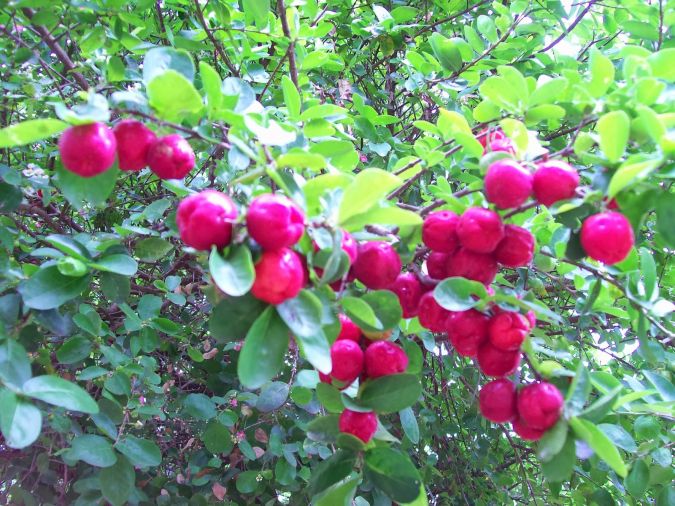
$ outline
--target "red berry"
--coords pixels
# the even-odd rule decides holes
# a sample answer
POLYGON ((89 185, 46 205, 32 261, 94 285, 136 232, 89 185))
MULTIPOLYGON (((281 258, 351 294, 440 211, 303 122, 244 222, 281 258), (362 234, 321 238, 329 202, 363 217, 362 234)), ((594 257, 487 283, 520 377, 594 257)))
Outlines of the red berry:
POLYGON ((427 271, 430 277, 436 279, 445 279, 447 276, 447 265, 451 256, 449 253, 431 252, 426 261, 427 271))
POLYGON ((182 179, 195 167, 195 155, 190 145, 186 139, 177 134, 172 134, 160 138, 149 148, 147 156, 147 161, 150 168, 160 179, 182 179))
POLYGON ((418 310, 418 317, 421 325, 431 331, 440 333, 446 330, 448 322, 451 312, 445 309, 438 304, 435 299, 432 291, 431 291, 424 294, 420 300, 418 310))
POLYGON ((500 242, 494 252, 495 259, 504 266, 513 268, 526 266, 530 263, 533 257, 535 243, 533 235, 527 230, 516 225, 505 225, 504 232, 504 237, 500 242))
POLYGON ((119 122, 113 130, 117 144, 118 164, 120 169, 124 171, 138 171, 147 166, 147 157, 150 146, 157 140, 156 134, 142 123, 135 120, 127 119, 119 122))
POLYGON ((507 137, 502 130, 498 128, 490 130, 489 128, 485 128, 479 133, 479 137, 478 139, 481 145, 485 148, 489 145, 494 141, 504 139, 507 137))
POLYGON ((466 210, 460 218, 457 228, 457 233, 460 243, 464 248, 477 253, 492 253, 504 236, 504 226, 499 215, 494 211, 487 209, 474 207, 466 210))
POLYGON ((608 201, 607 202, 606 206, 608 210, 619 211, 619 207, 617 202, 615 198, 613 198, 608 201))
POLYGON ((527 318, 531 329, 535 327, 537 322, 535 313, 531 310, 528 310, 526 314, 526 318, 527 318))
POLYGON ((495 347, 488 341, 479 346, 477 355, 477 359, 479 367, 486 376, 499 377, 506 376, 515 372, 520 362, 521 356, 520 351, 505 351, 495 347))
POLYGON ((503 312, 492 317, 489 324, 489 335, 490 343, 495 347, 505 351, 518 351, 529 333, 531 327, 528 318, 519 313, 515 312, 503 312))
POLYGON ((304 214, 291 200, 282 195, 264 194, 253 199, 250 204, 246 219, 247 228, 250 236, 265 250, 274 250, 291 246, 298 242, 304 231, 304 214))
POLYGON ((336 340, 350 340, 359 343, 361 340, 362 334, 361 330, 347 315, 340 313, 338 317, 340 324, 340 331, 338 335, 336 340))
POLYGON ((482 387, 479 393, 479 408, 483 416, 490 421, 497 423, 503 423, 517 419, 517 414, 516 401, 517 397, 515 384, 511 381, 505 378, 501 378, 489 382, 482 387))
POLYGON ((356 262, 353 266, 353 270, 356 278, 360 281, 368 288, 376 290, 386 288, 393 283, 401 270, 401 261, 399 255, 392 246, 384 242, 378 241, 370 241, 360 245, 356 262))
POLYGON ((421 283, 416 275, 409 272, 399 274, 396 280, 387 288, 396 294, 402 309, 402 314, 403 318, 410 318, 417 316, 419 303, 421 297, 424 291, 421 283))
POLYGON ((425 245, 431 250, 446 253, 452 253, 459 247, 456 230, 459 218, 456 214, 450 211, 445 210, 434 212, 428 215, 424 221, 422 229, 422 238, 425 245))
POLYGON ((515 208, 523 204, 530 196, 532 192, 533 178, 532 174, 516 161, 505 159, 501 159, 491 164, 488 169, 484 181, 486 197, 488 201, 494 204, 501 209, 515 208))
POLYGON ((177 225, 181 238, 187 245, 199 250, 209 251, 213 245, 221 249, 231 242, 233 223, 237 217, 237 210, 231 199, 226 195, 220 192, 207 189, 197 194, 191 195, 182 200, 179 205, 176 216, 177 225))
POLYGON ((517 418, 512 422, 512 426, 515 433, 523 439, 529 441, 536 441, 540 439, 543 435, 544 431, 533 428, 529 426, 520 418, 517 418))
POLYGON ((344 230, 342 232, 341 248, 347 255, 349 258, 351 266, 354 264, 357 258, 358 254, 358 244, 351 234, 344 230))
POLYGON ((276 305, 295 297, 302 289, 304 278, 302 262, 298 254, 287 248, 272 251, 264 251, 255 266, 255 280, 251 292, 257 298, 268 303, 276 305))
POLYGON ((490 144, 490 152, 506 152, 512 154, 516 154, 516 148, 512 140, 506 137, 502 139, 497 139, 493 140, 490 144))
POLYGON ((569 199, 573 197, 579 182, 579 176, 576 170, 566 162, 553 160, 549 160, 538 164, 533 179, 533 192, 538 203, 549 206, 561 200, 569 199))
POLYGON ((58 143, 59 151, 64 168, 82 177, 92 177, 106 171, 114 164, 116 151, 116 140, 112 131, 104 123, 97 122, 88 124, 69 127, 61 135, 58 143))
POLYGON ((581 244, 588 256, 605 264, 610 265, 620 262, 627 257, 634 243, 633 230, 629 221, 623 214, 616 212, 606 212, 593 215, 585 220, 581 229, 581 244))
POLYGON ((559 418, 564 404, 564 399, 560 391, 553 384, 546 382, 538 382, 526 386, 519 391, 517 403, 520 418, 529 426, 535 429, 544 431, 555 425, 559 418))
POLYGON ((377 416, 374 412, 358 412, 347 409, 345 409, 339 417, 339 428, 340 432, 351 434, 360 439, 365 443, 369 442, 377 430, 378 423, 377 416))
POLYGON ((482 313, 471 308, 470 310, 452 313, 447 321, 447 332, 451 343, 459 355, 469 357, 475 357, 479 348, 486 340, 488 336, 488 326, 489 318, 482 313))
POLYGON ((370 378, 376 378, 387 375, 403 373, 406 369, 408 365, 408 358, 405 352, 400 346, 388 341, 376 341, 367 348, 365 354, 365 367, 366 375, 370 378))
POLYGON ((482 254, 471 251, 461 247, 455 254, 451 256, 446 267, 447 276, 452 277, 463 277, 467 279, 478 281, 488 286, 495 278, 498 271, 498 265, 491 254, 482 254))
POLYGON ((330 375, 333 378, 348 385, 352 383, 363 371, 364 365, 364 354, 360 347, 356 342, 346 339, 335 341, 331 347, 330 353, 332 364, 332 369, 330 375))

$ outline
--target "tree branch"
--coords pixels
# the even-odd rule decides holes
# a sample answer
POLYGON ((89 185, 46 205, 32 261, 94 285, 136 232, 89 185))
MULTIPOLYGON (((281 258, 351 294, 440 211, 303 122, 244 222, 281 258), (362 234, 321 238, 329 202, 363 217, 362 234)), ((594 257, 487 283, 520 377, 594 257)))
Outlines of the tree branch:
POLYGON ((288 55, 290 76, 296 88, 300 92, 300 88, 298 84, 298 74, 295 56, 295 41, 291 37, 290 30, 286 14, 286 9, 284 4, 284 0, 277 0, 277 10, 281 22, 284 35, 289 41, 289 48, 288 55))
POLYGON ((546 52, 551 49, 564 39, 568 35, 569 35, 590 10, 597 0, 590 0, 584 9, 580 14, 561 35, 544 48, 538 51, 538 53, 542 53, 546 52))

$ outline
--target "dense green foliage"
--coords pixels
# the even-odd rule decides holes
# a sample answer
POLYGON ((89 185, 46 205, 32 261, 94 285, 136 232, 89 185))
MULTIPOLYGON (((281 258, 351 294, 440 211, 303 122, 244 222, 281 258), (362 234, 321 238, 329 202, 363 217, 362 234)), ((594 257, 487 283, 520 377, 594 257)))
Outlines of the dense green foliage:
MULTIPOLYGON (((66 0, 0 0, 0 430, 0 504, 309 504, 325 505, 450 504, 673 504, 673 320, 675 225, 674 166, 675 1, 671 0, 389 0, 381 2, 342 0, 66 0), (524 443, 505 425, 492 424, 478 414, 477 390, 486 381, 472 360, 460 357, 440 337, 422 328, 417 319, 403 320, 393 294, 353 287, 337 295, 318 277, 296 298, 272 309, 248 295, 256 252, 239 246, 209 255, 186 249, 178 237, 174 215, 180 198, 208 186, 226 191, 243 209, 252 196, 274 188, 303 206, 320 245, 332 245, 338 225, 360 239, 386 236, 412 270, 420 266, 422 217, 432 209, 462 210, 485 203, 482 180, 489 163, 507 153, 484 154, 476 135, 488 125, 499 126, 517 144, 519 160, 566 159, 580 170, 583 188, 578 197, 550 207, 529 205, 501 215, 535 234, 538 250, 531 268, 502 269, 494 285, 496 296, 463 282, 447 283, 435 291, 448 307, 465 308, 493 303, 536 310, 539 323, 526 343, 519 381, 547 378, 567 396, 563 419, 537 444, 524 443), (161 181, 147 169, 135 174, 112 169, 89 180, 63 170, 55 137, 72 124, 128 118, 140 119, 159 133, 185 135, 197 154, 197 168, 183 181, 161 181), (411 360, 406 374, 379 379, 345 393, 319 381, 314 368, 326 369, 340 305, 370 330, 392 329, 411 360), (626 261, 607 267, 583 256, 578 233, 582 219, 605 208, 612 197, 634 227, 636 242, 626 261), (382 427, 369 445, 337 433, 336 414, 359 403, 377 411, 382 427)), ((312 240, 305 236, 297 248, 312 262, 312 240)), ((346 268, 337 253, 330 258, 335 272, 346 268)))

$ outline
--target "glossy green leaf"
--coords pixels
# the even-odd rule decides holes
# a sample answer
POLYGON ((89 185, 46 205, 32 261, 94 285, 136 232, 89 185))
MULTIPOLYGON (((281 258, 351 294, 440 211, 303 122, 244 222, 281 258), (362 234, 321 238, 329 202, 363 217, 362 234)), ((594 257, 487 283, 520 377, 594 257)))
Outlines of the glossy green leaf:
POLYGON ((419 398, 422 392, 422 388, 419 379, 416 375, 406 374, 397 374, 393 375, 385 376, 367 382, 363 387, 358 401, 365 407, 367 407, 380 414, 397 412, 409 407, 415 403, 419 398))
POLYGON ((616 162, 620 160, 624 153, 629 138, 630 124, 630 118, 622 109, 604 114, 598 121, 596 127, 600 137, 600 147, 607 158, 611 162, 616 162))
POLYGON ((46 375, 31 378, 23 384, 21 389, 22 393, 30 397, 58 406, 71 410, 92 414, 97 413, 99 409, 97 404, 85 390, 73 383, 56 376, 46 375))
POLYGON ((289 338, 289 329, 277 314, 273 307, 268 307, 255 321, 248 332, 238 360, 237 367, 238 375, 242 385, 251 389, 258 388, 278 374, 283 364, 283 358, 288 348, 289 338))
POLYGON ((234 297, 238 297, 244 295, 251 289, 255 278, 255 271, 250 250, 245 246, 233 246, 225 258, 222 256, 215 247, 212 250, 209 259, 209 271, 217 287, 225 293, 234 297))
POLYGON ((0 148, 6 148, 26 145, 41 140, 46 139, 63 131, 70 125, 57 119, 37 119, 35 120, 29 120, 11 125, 5 128, 0 129, 0 148))
POLYGON ((627 473, 626 466, 613 442, 595 425, 589 421, 574 417, 570 418, 570 424, 577 436, 586 441, 589 445, 598 455, 602 459, 621 477, 625 477, 627 473))

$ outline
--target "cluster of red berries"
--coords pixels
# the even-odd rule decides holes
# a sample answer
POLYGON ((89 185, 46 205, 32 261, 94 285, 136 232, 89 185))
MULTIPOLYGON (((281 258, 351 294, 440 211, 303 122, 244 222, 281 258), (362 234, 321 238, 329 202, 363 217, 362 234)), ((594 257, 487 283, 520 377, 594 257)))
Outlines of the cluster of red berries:
POLYGON ((118 122, 112 131, 105 123, 97 122, 69 127, 61 135, 59 141, 59 150, 63 166, 68 170, 83 177, 92 177, 107 171, 114 163, 117 157, 119 168, 124 171, 139 171, 147 166, 161 179, 183 179, 195 165, 195 155, 189 143, 177 133, 158 138, 155 133, 139 121, 126 119, 118 122))

